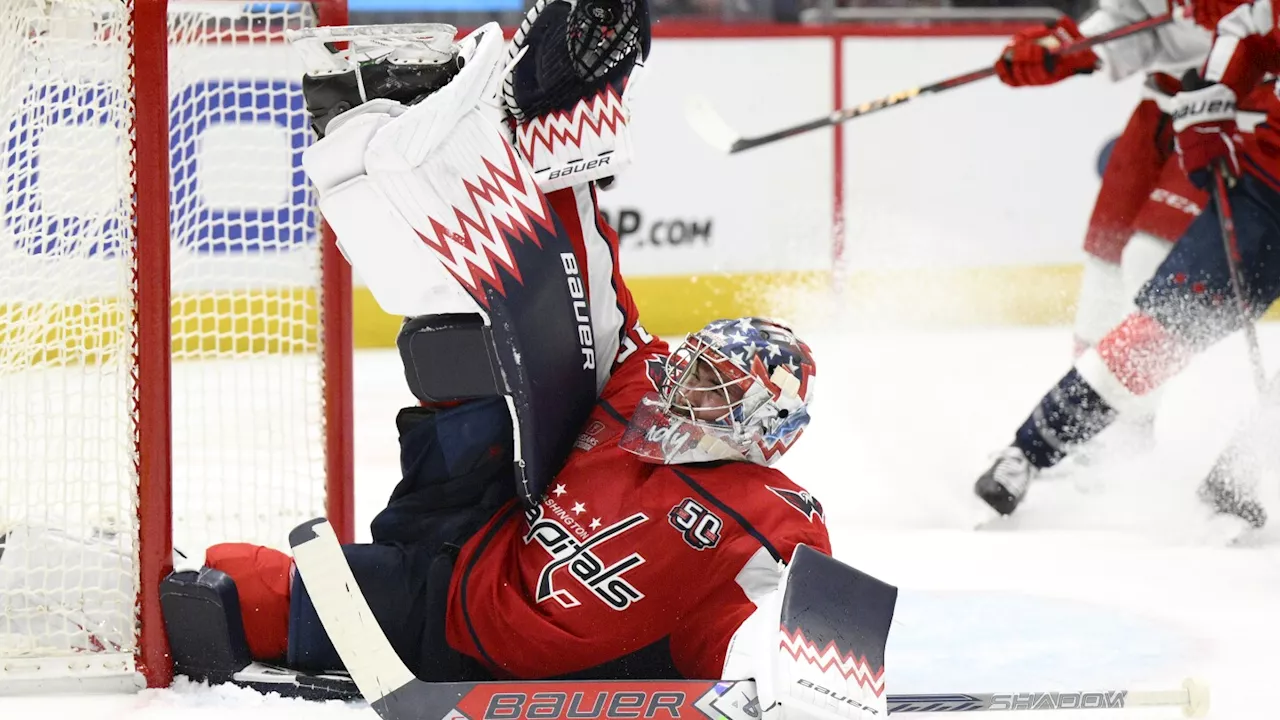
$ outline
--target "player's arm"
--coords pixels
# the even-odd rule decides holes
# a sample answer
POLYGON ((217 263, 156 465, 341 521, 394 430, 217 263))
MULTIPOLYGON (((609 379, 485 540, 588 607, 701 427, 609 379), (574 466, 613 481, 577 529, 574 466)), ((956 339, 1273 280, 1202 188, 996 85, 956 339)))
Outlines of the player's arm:
POLYGON ((1257 0, 1256 2, 1241 4, 1228 11, 1216 23, 1216 33, 1202 75, 1206 82, 1223 84, 1238 96, 1245 95, 1261 82, 1267 73, 1280 70, 1280 52, 1275 31, 1275 18, 1272 0, 1257 0))
MULTIPOLYGON (((1112 80, 1120 80, 1140 72, 1155 70, 1176 74, 1200 64, 1209 47, 1212 32, 1191 20, 1185 11, 1178 8, 1175 0, 1173 9, 1176 21, 1155 29, 1114 40, 1096 47, 1095 52, 1099 59, 1099 66, 1104 69, 1112 80)), ((1083 36, 1090 37, 1170 12, 1170 4, 1162 0, 1101 0, 1097 8, 1079 24, 1083 36)), ((1231 2, 1235 0, 1213 0, 1219 2, 1231 2)))
POLYGON ((1232 176, 1240 175, 1242 138, 1237 125, 1237 101, 1258 86, 1266 74, 1280 69, 1280 47, 1277 43, 1272 0, 1259 0, 1234 7, 1217 21, 1217 33, 1200 77, 1193 83, 1184 82, 1184 90, 1175 96, 1171 111, 1180 161, 1192 182, 1202 188, 1209 186, 1212 168, 1221 164, 1232 176))
POLYGON ((1064 55, 1054 55, 1053 51, 1065 45, 1108 32, 1168 12, 1168 6, 1160 0, 1101 0, 1097 8, 1078 23, 1066 16, 1049 25, 1029 28, 1016 34, 1004 48, 995 66, 998 77, 1009 86, 1042 85, 1052 84, 1077 74, 1088 74, 1099 68, 1104 68, 1111 79, 1119 80, 1145 70, 1179 71, 1199 63, 1208 49, 1210 33, 1191 22, 1175 22, 1153 30, 1114 40, 1096 47, 1064 55))

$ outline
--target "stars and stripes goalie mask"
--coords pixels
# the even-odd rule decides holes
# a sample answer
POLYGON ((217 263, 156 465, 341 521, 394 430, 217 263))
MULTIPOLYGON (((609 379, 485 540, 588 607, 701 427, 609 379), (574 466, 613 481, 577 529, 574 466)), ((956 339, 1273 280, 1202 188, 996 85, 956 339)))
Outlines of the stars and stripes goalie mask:
POLYGON ((508 59, 509 70, 502 84, 502 100, 515 145, 530 165, 541 189, 550 191, 594 180, 607 187, 632 158, 629 103, 636 73, 649 53, 651 35, 647 0, 537 0, 513 36, 508 59))
POLYGON ((733 320, 716 320, 687 338, 664 360, 649 360, 648 375, 656 390, 643 396, 620 442, 621 447, 649 461, 666 465, 723 460, 745 461, 770 466, 794 444, 808 423, 816 368, 810 349, 784 324, 751 317, 733 320))

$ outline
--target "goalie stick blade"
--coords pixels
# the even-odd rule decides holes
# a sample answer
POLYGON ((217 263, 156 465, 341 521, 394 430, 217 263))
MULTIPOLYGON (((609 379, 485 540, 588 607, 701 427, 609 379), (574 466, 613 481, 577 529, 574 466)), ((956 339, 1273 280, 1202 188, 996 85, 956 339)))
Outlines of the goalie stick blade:
POLYGON ((418 681, 397 655, 378 623, 356 581, 332 527, 325 518, 317 518, 296 527, 289 536, 295 563, 325 630, 361 694, 373 704, 404 686, 418 681))
POLYGON ((730 154, 737 151, 741 141, 741 136, 728 125, 704 97, 691 97, 686 100, 686 119, 691 127, 707 144, 723 153, 730 154))

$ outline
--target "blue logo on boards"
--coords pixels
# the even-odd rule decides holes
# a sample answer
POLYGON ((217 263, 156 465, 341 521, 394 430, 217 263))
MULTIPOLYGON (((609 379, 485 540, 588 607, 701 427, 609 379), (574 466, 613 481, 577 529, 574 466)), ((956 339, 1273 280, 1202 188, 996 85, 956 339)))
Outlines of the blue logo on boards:
MULTIPOLYGON (((171 235, 176 245, 197 253, 245 253, 315 242, 319 216, 302 165, 302 153, 312 141, 300 83, 281 80, 221 79, 199 81, 182 89, 170 102, 171 235), (270 128, 287 138, 288 166, 280 181, 289 185, 283 193, 262 198, 271 204, 254 207, 211 205, 202 192, 201 144, 212 131, 232 126, 270 128)), ((112 181, 126 176, 119 165, 128 159, 103 144, 121 136, 121 90, 108 84, 80 85, 52 84, 30 90, 21 114, 11 121, 3 148, 5 221, 17 248, 33 255, 72 254, 87 257, 117 254, 126 229, 127 208, 114 206, 128 202, 121 191, 109 189, 112 181), (68 142, 58 148, 59 163, 89 163, 74 170, 78 177, 91 178, 96 192, 107 198, 108 207, 58 195, 78 192, 76 187, 60 187, 58 182, 41 183, 41 158, 51 158, 45 141, 52 131, 68 142), (101 128, 101 133, 83 132, 85 146, 77 148, 75 130, 101 128)), ((235 176, 217 178, 221 182, 235 182, 235 176)), ((245 182, 260 182, 262 178, 245 177, 245 182)))

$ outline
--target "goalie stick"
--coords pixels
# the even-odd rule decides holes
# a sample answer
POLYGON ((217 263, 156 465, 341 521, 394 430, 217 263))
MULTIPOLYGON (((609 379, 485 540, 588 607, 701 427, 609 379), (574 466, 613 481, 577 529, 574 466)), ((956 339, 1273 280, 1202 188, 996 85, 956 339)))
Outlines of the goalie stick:
MULTIPOLYGON (((704 98, 694 98, 688 101, 686 114, 689 124, 709 145, 728 154, 732 154, 840 123, 908 102, 916 97, 938 93, 966 85, 995 75, 994 67, 986 67, 928 85, 915 87, 866 102, 854 107, 837 110, 825 116, 759 136, 745 137, 738 134, 710 105, 704 98)), ((1059 48, 1054 54, 1065 54, 1157 28, 1174 20, 1171 14, 1165 14, 1114 29, 1059 48)))
MULTIPOLYGON (((666 720, 706 718, 710 720, 760 720, 760 710, 753 681, 686 680, 424 682, 414 676, 396 654, 361 593, 332 527, 322 517, 297 526, 289 536, 297 570, 301 574, 318 615, 360 693, 383 720, 554 720, 645 717, 666 720)), ((1119 690, 1088 692, 972 693, 888 695, 889 713, 1106 709, 1158 706, 1181 707, 1187 717, 1202 717, 1208 710, 1208 687, 1188 679, 1180 690, 1150 692, 1119 690)))

